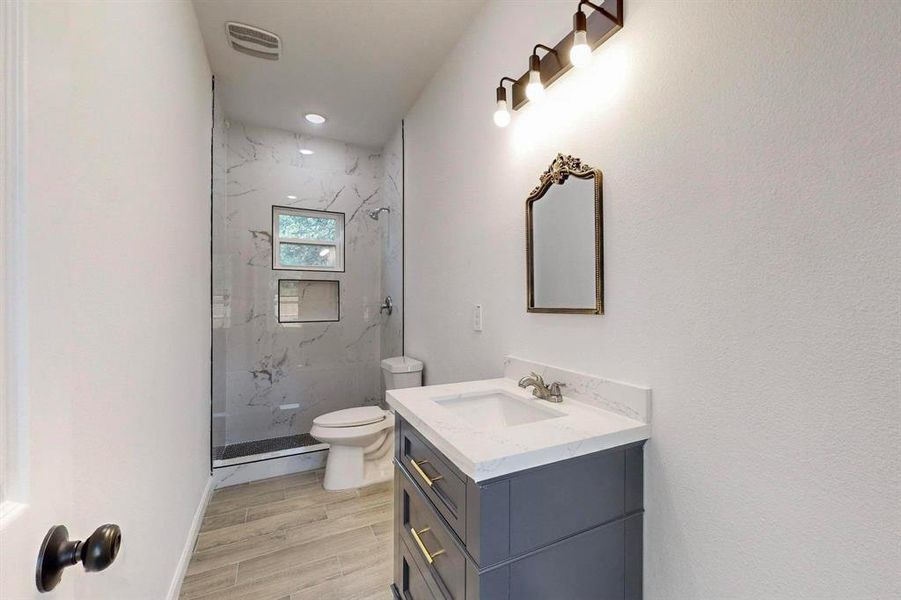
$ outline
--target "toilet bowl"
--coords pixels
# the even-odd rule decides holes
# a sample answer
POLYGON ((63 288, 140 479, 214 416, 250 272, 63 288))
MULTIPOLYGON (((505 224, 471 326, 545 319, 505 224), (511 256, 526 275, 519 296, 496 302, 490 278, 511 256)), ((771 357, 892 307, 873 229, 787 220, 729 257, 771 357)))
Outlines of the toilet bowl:
POLYGON ((393 442, 394 414, 376 407, 370 406, 346 409, 324 414, 315 419, 310 434, 320 441, 330 445, 323 485, 327 490, 338 490, 361 487, 391 479, 391 453, 393 442))
MULTIPOLYGON (((330 444, 322 487, 328 490, 340 490, 362 487, 389 480, 393 477, 392 461, 394 416, 391 411, 372 406, 364 406, 345 409, 327 413, 315 418, 310 434, 319 441, 330 444)), ((421 386, 422 362, 408 357, 394 357, 381 361, 386 390, 421 386)))

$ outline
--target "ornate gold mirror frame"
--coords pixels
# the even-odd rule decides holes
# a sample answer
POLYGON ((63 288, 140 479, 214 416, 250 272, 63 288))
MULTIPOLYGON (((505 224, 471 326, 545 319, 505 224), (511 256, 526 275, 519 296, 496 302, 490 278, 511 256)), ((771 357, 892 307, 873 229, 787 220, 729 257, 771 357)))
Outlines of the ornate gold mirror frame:
POLYGON ((592 314, 598 315, 604 313, 603 298, 603 254, 602 179, 602 172, 582 163, 581 160, 570 155, 558 154, 540 178, 540 182, 529 195, 526 202, 526 241, 527 263, 527 311, 535 313, 592 314), (582 308, 535 307, 533 245, 533 204, 544 196, 552 185, 562 185, 571 176, 583 179, 594 179, 595 207, 595 306, 582 308))

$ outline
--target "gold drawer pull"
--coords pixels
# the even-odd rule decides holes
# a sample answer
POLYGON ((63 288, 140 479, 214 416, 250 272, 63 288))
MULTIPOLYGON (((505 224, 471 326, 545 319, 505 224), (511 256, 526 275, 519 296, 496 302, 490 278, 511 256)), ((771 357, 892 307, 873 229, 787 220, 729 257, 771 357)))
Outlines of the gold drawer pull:
POLYGON ((433 564, 434 560, 433 559, 438 556, 445 553, 445 549, 440 549, 433 553, 429 552, 421 538, 419 535, 430 531, 430 527, 427 527, 417 532, 412 526, 410 531, 423 555, 429 564, 433 564))
POLYGON ((422 460, 417 462, 416 460, 411 458, 410 463, 413 468, 425 482, 429 487, 432 487, 434 482, 443 479, 443 475, 437 475, 430 478, 424 471, 421 467, 421 465, 427 464, 430 462, 427 460, 422 460))

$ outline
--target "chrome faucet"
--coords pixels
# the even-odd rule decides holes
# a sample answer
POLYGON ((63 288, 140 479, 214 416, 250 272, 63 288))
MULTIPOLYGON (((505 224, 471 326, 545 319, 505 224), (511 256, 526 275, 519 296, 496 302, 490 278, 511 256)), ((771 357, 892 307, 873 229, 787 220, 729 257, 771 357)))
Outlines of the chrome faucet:
POLYGON ((560 382, 554 382, 547 386, 542 377, 536 373, 532 372, 530 376, 521 378, 518 383, 519 387, 525 389, 532 387, 532 393, 534 397, 554 403, 559 403, 563 401, 563 396, 560 388, 566 385, 560 382))

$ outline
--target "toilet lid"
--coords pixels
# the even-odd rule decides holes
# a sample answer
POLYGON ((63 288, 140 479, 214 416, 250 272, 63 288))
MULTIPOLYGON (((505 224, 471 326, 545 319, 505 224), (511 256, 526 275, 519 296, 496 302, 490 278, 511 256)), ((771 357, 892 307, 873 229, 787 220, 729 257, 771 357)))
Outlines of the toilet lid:
POLYGON ((378 407, 374 406, 366 406, 340 410, 324 414, 314 419, 314 424, 323 427, 345 427, 360 426, 375 423, 385 419, 385 411, 378 407))

